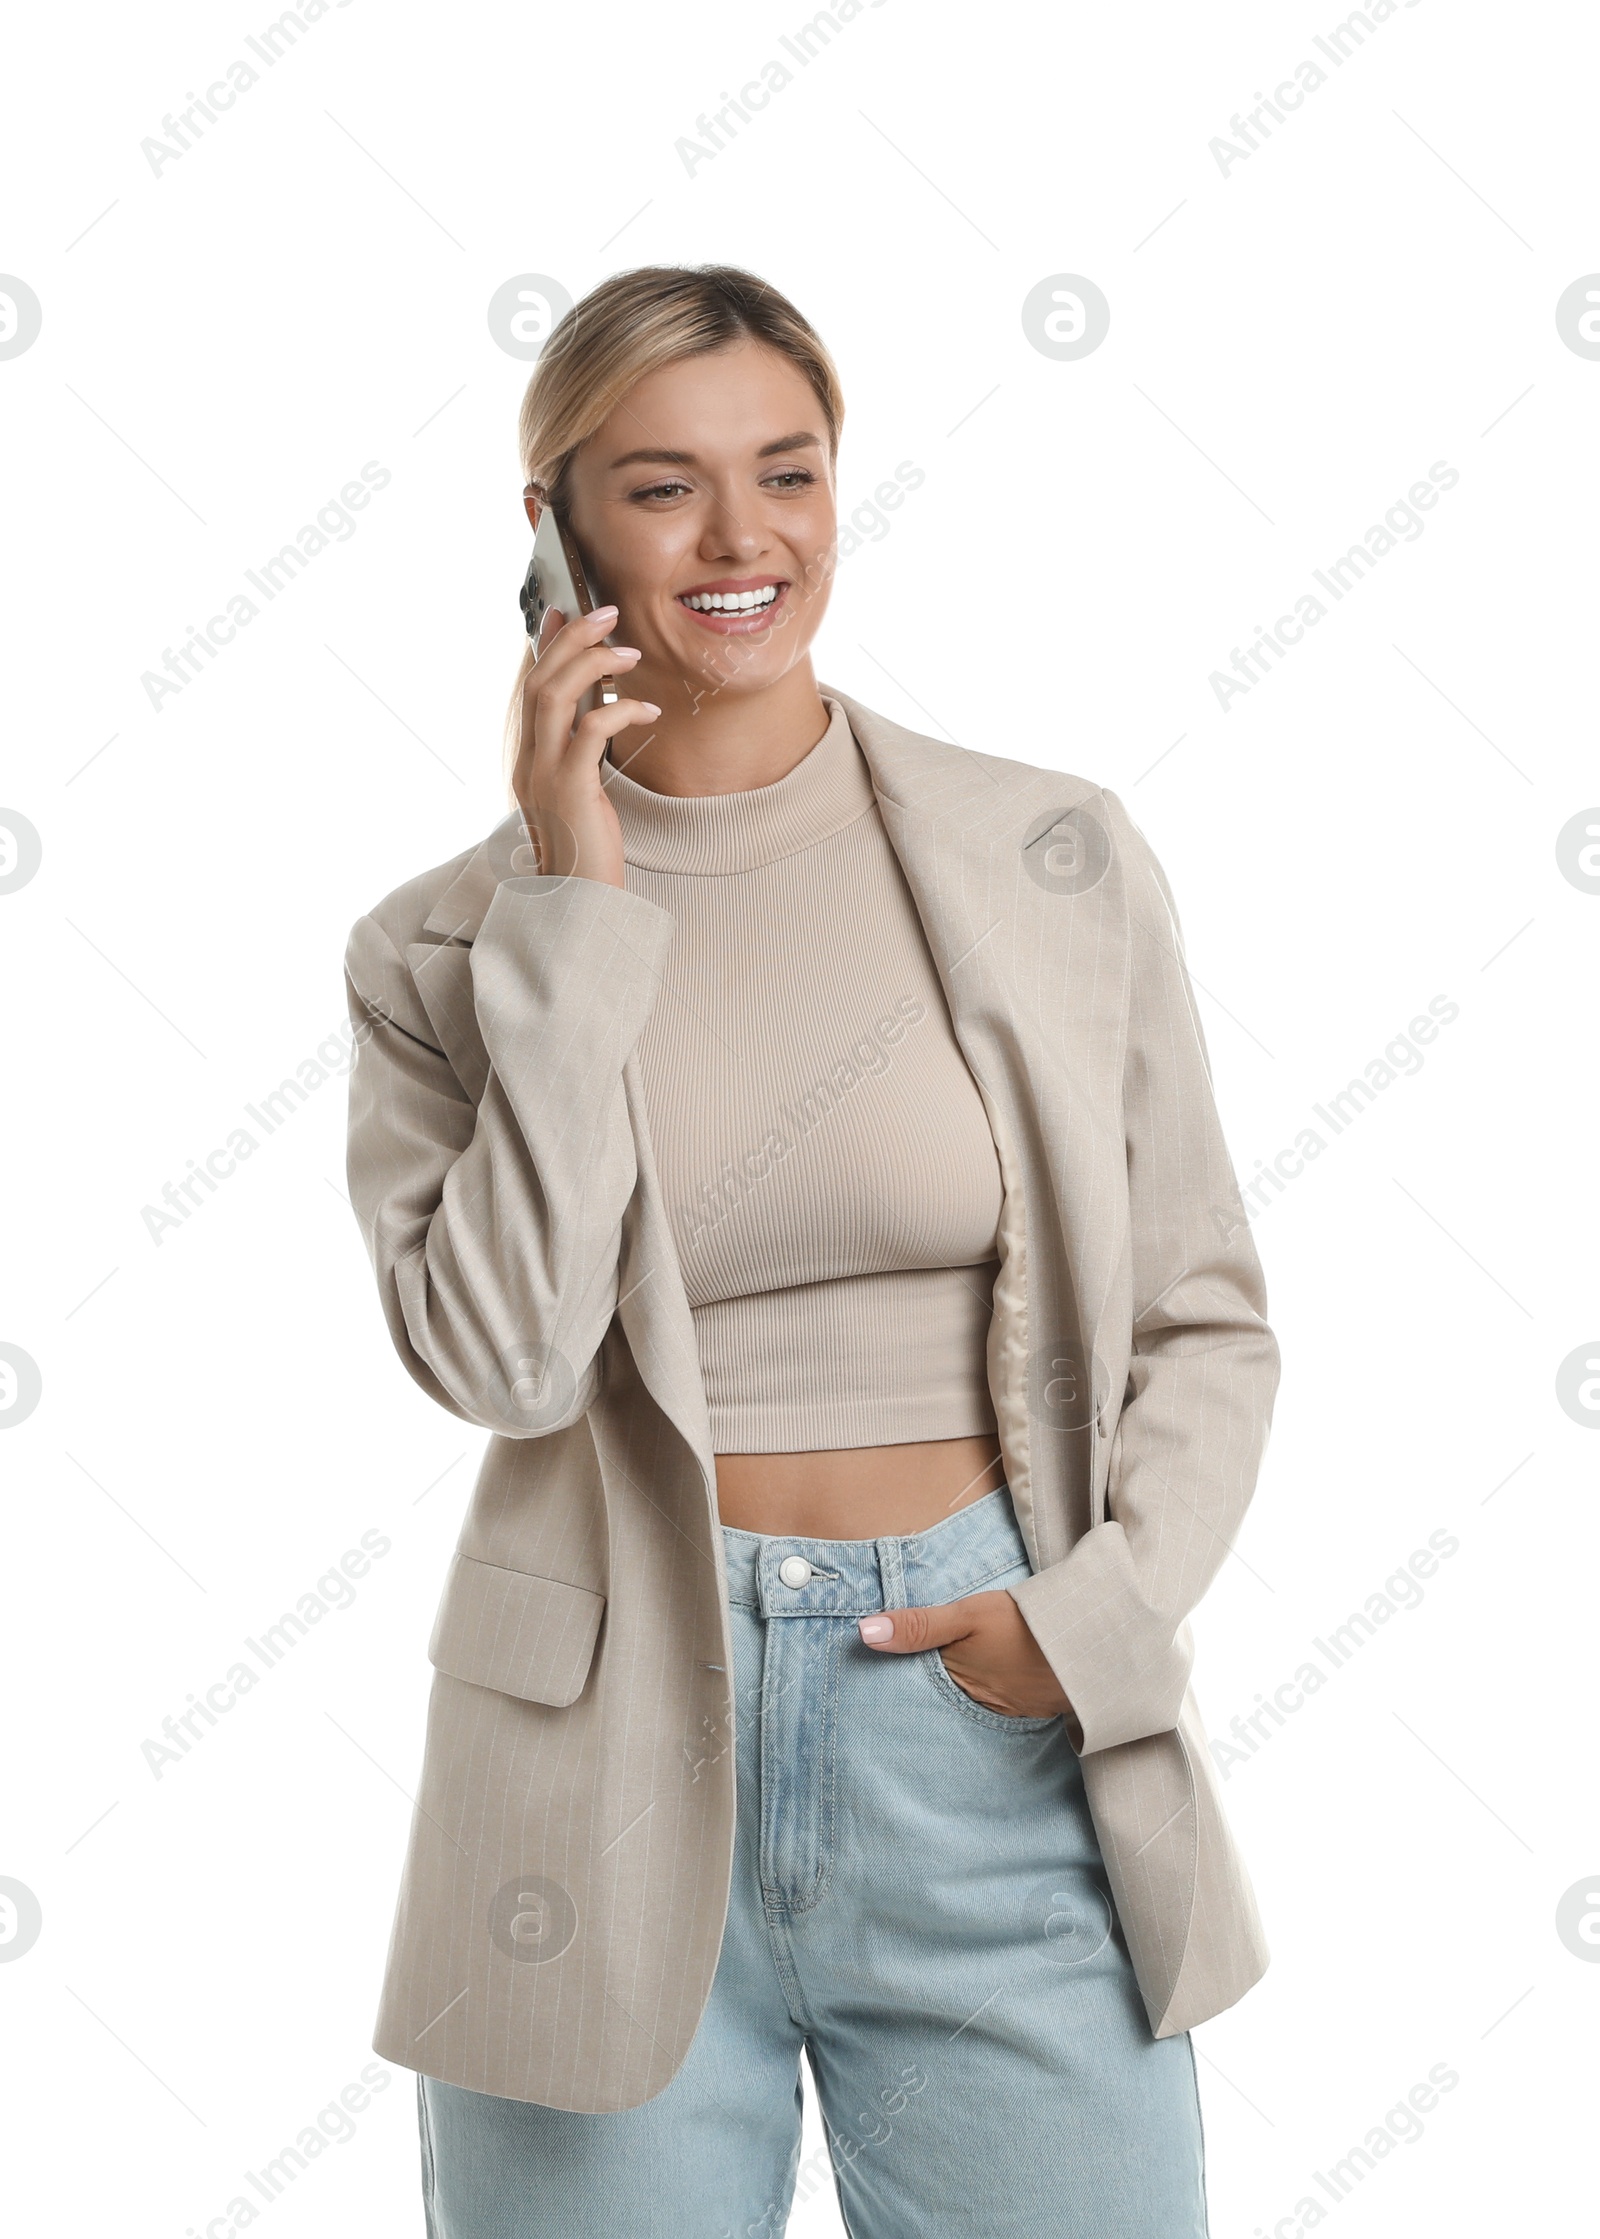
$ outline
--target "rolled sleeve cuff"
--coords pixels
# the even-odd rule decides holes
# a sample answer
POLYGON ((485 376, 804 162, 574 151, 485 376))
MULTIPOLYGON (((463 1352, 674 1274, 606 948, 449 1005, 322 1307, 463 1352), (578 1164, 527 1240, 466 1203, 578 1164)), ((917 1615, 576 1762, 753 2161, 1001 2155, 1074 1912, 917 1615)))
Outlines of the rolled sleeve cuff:
POLYGON ((1065 1558, 1009 1589, 1072 1706, 1068 1723, 1075 1748, 1080 1756, 1176 1728, 1193 1661, 1193 1643, 1187 1623, 1152 1608, 1141 1594, 1127 1535, 1119 1523, 1110 1520, 1093 1528, 1065 1558))
POLYGON ((582 1022, 582 1048, 618 1061, 632 1048, 657 998, 666 955, 677 930, 672 914, 644 897, 598 880, 527 875, 502 879, 490 901, 475 941, 473 968, 477 1014, 492 1056, 508 1032, 523 1036, 557 1018, 582 1022))

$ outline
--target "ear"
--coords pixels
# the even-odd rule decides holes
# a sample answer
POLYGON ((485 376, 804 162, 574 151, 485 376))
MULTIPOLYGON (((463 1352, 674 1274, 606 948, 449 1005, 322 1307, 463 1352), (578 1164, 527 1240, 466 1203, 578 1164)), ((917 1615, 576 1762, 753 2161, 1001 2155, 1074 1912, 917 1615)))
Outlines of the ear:
POLYGON ((528 521, 536 533, 543 504, 543 494, 539 485, 530 482, 525 488, 523 495, 528 521))

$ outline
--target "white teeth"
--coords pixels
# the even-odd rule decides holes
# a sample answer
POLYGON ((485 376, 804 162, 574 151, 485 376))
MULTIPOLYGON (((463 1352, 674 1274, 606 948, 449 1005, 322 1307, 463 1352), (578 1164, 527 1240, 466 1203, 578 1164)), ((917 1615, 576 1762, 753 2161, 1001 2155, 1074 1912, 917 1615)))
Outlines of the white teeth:
POLYGON ((781 586, 771 585, 755 591, 725 594, 721 593, 696 594, 683 598, 682 603, 697 611, 754 611, 771 605, 778 598, 781 586))

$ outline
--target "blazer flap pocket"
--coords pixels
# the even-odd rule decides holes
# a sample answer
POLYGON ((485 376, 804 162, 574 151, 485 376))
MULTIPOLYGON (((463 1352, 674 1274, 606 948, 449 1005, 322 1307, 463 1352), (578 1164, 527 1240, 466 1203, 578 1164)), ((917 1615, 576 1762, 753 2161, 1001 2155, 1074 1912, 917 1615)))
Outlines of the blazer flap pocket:
POLYGON ((581 1693, 591 1663, 606 1597, 542 1575, 513 1570, 458 1554, 455 1558, 429 1644, 428 1657, 437 1669, 480 1687, 555 1706, 570 1705, 581 1693))

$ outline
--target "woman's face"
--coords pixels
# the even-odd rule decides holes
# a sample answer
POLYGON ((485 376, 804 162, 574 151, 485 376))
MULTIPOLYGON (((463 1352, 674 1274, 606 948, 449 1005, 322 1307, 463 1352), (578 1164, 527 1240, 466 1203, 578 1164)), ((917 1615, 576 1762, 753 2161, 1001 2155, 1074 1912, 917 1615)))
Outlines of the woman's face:
POLYGON ((596 577, 597 594, 620 607, 616 640, 639 647, 642 658, 627 680, 629 695, 654 697, 667 709, 686 692, 695 706, 711 691, 753 694, 774 684, 804 660, 825 611, 831 583, 836 535, 835 489, 826 422, 810 383, 788 357, 759 342, 749 341, 667 366, 640 379, 572 461, 570 526, 596 577))

